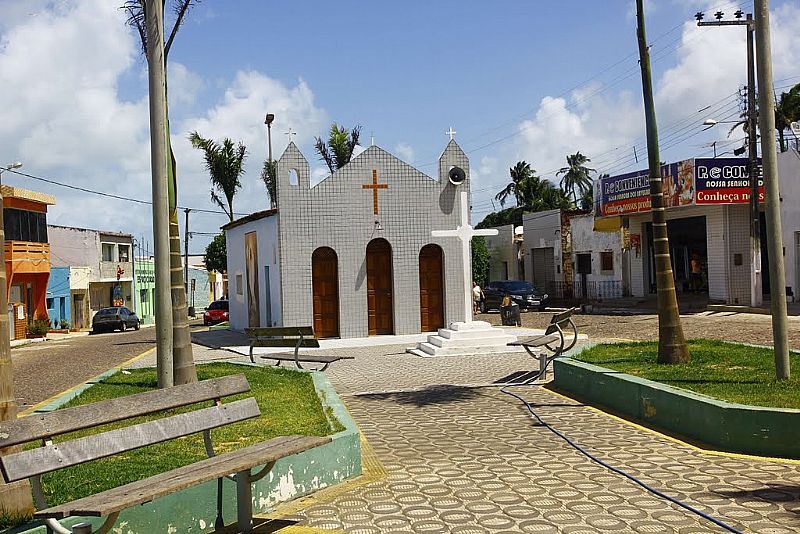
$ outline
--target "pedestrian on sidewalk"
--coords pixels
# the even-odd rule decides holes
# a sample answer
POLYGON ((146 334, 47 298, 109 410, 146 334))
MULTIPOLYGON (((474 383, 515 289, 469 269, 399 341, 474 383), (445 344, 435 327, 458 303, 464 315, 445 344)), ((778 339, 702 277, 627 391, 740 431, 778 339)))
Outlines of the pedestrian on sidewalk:
POLYGON ((473 313, 480 313, 480 303, 485 299, 484 293, 480 286, 473 280, 472 294, 473 306, 473 313))

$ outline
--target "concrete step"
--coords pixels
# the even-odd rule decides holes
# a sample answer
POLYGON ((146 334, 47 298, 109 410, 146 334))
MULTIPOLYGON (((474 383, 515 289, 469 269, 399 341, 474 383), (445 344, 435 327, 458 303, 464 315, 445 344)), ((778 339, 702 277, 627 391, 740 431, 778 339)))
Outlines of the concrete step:
MULTIPOLYGON (((496 328, 489 330, 454 330, 443 328, 444 329, 439 329, 437 335, 444 338, 453 339, 481 338, 489 335, 493 336, 508 335, 518 335, 514 331, 506 329, 496 328)), ((529 334, 530 329, 526 329, 525 335, 536 335, 534 334, 529 334)), ((545 330, 541 330, 542 335, 545 330)))
POLYGON ((490 336, 479 337, 447 338, 441 336, 435 335, 428 336, 428 343, 440 347, 448 347, 452 346, 467 347, 481 347, 495 345, 504 345, 517 340, 516 336, 507 334, 501 331, 496 334, 494 333, 490 336))
POLYGON ((494 353, 519 352, 516 347, 508 347, 504 344, 485 345, 480 347, 472 346, 451 346, 439 347, 426 342, 418 344, 417 349, 425 353, 425 357, 441 356, 464 355, 470 355, 494 353))

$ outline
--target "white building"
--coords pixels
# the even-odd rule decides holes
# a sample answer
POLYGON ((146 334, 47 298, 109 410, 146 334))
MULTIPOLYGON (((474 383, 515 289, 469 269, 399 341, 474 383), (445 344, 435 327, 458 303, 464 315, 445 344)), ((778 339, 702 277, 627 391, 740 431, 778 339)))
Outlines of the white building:
MULTIPOLYGON (((707 294, 709 301, 734 305, 751 305, 751 288, 756 287, 754 293, 768 295, 770 286, 765 231, 764 204, 761 205, 761 256, 753 258, 750 245, 749 189, 746 171, 747 160, 743 158, 699 158, 663 166, 664 189, 668 207, 666 211, 673 269, 678 294, 692 290, 690 283, 691 260, 698 258, 702 265, 702 292, 707 294)), ((601 183, 599 218, 619 218, 621 225, 628 228, 630 247, 630 285, 633 296, 643 297, 656 292, 647 170, 604 179, 601 183)), ((797 249, 800 245, 800 155, 791 150, 778 156, 781 197, 781 210, 787 290, 796 294, 800 286, 797 249)))
POLYGON ((523 230, 521 226, 515 227, 510 224, 494 228, 499 232, 494 236, 486 236, 485 241, 490 256, 489 265, 489 281, 506 280, 525 280, 523 257, 523 230))
POLYGON ((316 185, 310 185, 310 165, 292 142, 277 162, 278 209, 255 213, 223 226, 227 241, 229 308, 231 328, 240 330, 249 326, 313 326, 317 337, 351 337, 429 332, 464 318, 466 301, 461 241, 452 237, 431 237, 432 230, 455 230, 470 213, 462 213, 459 195, 469 193, 469 161, 452 139, 440 157, 437 177, 428 176, 374 145, 316 185))
POLYGON ((556 210, 528 213, 523 216, 524 255, 526 279, 555 298, 600 299, 618 298, 627 294, 628 284, 628 252, 623 246, 625 242, 625 231, 619 228, 602 231, 595 228, 594 218, 591 212, 579 210, 556 210))

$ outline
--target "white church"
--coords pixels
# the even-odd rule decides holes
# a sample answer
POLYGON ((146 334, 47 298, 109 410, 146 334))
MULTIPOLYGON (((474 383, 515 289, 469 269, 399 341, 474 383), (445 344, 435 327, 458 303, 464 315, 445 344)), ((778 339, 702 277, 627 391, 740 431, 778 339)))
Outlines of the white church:
POLYGON ((294 143, 290 143, 277 163, 278 209, 254 213, 223 226, 227 243, 230 319, 232 330, 261 326, 312 326, 318 338, 343 338, 431 332, 471 315, 469 296, 469 255, 461 240, 450 235, 469 218, 468 196, 470 185, 469 160, 452 138, 439 159, 438 176, 431 178, 377 146, 371 146, 333 174, 311 187, 309 163, 294 143), (432 231, 437 231, 441 237, 432 237, 432 231))

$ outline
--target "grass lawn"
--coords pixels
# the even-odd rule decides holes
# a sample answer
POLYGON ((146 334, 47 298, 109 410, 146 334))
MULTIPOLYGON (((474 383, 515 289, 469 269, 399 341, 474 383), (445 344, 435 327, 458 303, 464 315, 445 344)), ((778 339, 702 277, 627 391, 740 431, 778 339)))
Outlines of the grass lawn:
MULTIPOLYGON (((657 363, 657 342, 639 342, 596 345, 576 355, 575 359, 727 401, 749 405, 786 408, 800 408, 800 381, 793 375, 792 379, 784 381, 775 381, 774 352, 770 349, 758 348, 718 341, 697 339, 688 341, 691 359, 689 364, 666 365, 657 363)), ((790 354, 791 364, 796 373, 800 370, 800 355, 790 354)))
MULTIPOLYGON (((323 436, 342 430, 342 426, 331 417, 336 427, 332 429, 315 391, 311 375, 286 369, 254 367, 220 363, 197 365, 197 373, 200 380, 241 373, 245 374, 251 386, 250 393, 228 397, 224 403, 252 396, 256 399, 263 415, 257 418, 228 425, 212 431, 212 439, 217 453, 237 449, 278 436, 291 434, 323 436)), ((204 459, 206 455, 201 433, 61 470, 43 477, 43 485, 49 505, 70 501, 204 459)), ((157 381, 155 369, 143 369, 114 375, 103 382, 90 388, 64 407, 74 406, 132 394, 156 388, 157 381)), ((62 441, 147 420, 210 406, 210 401, 149 417, 129 420, 128 424, 112 424, 63 436, 57 441, 62 441)))

